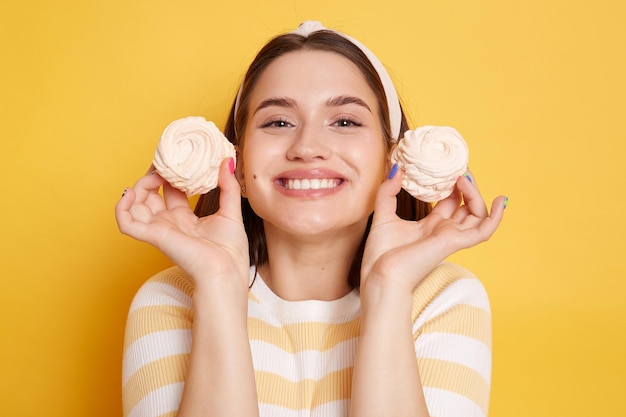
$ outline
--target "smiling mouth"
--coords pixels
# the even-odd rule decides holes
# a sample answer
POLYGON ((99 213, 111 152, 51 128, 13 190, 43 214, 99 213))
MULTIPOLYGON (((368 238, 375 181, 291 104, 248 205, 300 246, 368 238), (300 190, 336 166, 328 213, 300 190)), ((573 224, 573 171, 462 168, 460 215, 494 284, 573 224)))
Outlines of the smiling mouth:
POLYGON ((306 179, 284 179, 280 182, 286 189, 293 190, 307 190, 326 189, 330 189, 335 188, 343 181, 335 178, 328 178, 330 179, 322 178, 314 178, 310 179, 304 178, 306 179))

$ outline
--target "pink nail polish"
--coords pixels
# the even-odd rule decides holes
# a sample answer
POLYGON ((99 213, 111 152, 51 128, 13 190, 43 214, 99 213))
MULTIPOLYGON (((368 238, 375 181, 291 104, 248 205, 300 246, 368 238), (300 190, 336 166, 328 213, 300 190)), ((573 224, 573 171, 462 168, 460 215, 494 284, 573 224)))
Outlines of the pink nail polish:
POLYGON ((230 173, 233 174, 234 174, 235 170, 235 166, 234 159, 231 157, 229 160, 229 165, 230 173))

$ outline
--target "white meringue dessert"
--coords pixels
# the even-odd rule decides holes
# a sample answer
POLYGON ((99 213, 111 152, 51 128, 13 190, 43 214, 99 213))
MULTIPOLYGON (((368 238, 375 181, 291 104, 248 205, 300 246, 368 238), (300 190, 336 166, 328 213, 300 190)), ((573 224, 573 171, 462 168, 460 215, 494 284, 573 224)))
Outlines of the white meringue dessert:
POLYGON ((214 123, 200 116, 191 116, 173 121, 167 126, 162 135, 154 155, 153 164, 157 173, 174 187, 184 192, 189 196, 205 193, 217 187, 219 168, 222 161, 226 158, 235 156, 235 150, 233 146, 214 123))
POLYGON ((456 129, 446 126, 423 126, 413 130, 407 131, 392 153, 391 160, 406 172, 401 186, 414 197, 422 201, 430 203, 439 201, 447 197, 453 192, 457 179, 467 171, 469 156, 469 151, 467 143, 456 129))

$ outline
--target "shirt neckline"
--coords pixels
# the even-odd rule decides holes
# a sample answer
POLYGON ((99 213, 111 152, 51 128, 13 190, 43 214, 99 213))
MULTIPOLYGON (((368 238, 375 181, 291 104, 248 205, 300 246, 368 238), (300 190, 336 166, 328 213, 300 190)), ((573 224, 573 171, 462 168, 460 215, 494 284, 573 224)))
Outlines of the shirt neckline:
POLYGON ((282 299, 269 288, 256 268, 253 265, 250 269, 250 274, 251 292, 254 297, 263 308, 270 310, 273 314, 292 321, 298 321, 302 320, 328 322, 336 323, 349 321, 357 317, 360 311, 360 298, 358 289, 354 289, 344 296, 338 299, 329 301, 321 300, 313 300, 291 301, 282 299))

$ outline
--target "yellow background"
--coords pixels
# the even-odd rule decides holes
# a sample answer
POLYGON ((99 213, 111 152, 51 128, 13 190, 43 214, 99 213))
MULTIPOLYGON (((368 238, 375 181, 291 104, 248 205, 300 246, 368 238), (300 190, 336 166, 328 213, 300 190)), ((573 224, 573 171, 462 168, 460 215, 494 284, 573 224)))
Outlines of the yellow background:
POLYGON ((623 253, 626 228, 624 187, 626 64, 626 3, 616 0, 545 1, 393 0, 136 1, 116 0, 11 1, 4 1, 0 10, 0 112, 2 200, 0 206, 0 324, 0 414, 10 416, 120 416, 121 351, 126 313, 133 294, 147 277, 169 264, 156 250, 118 234, 112 210, 123 189, 146 171, 160 134, 169 121, 188 115, 202 115, 222 125, 244 69, 258 49, 271 35, 294 28, 303 19, 318 19, 365 42, 390 69, 414 125, 439 124, 455 126, 471 144, 471 166, 486 198, 502 193, 511 197, 504 224, 490 242, 453 257, 482 277, 491 297, 494 316, 494 363, 491 417, 616 415, 624 409, 626 287, 623 253))

